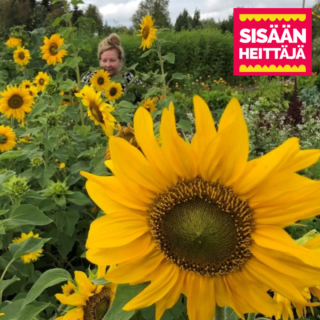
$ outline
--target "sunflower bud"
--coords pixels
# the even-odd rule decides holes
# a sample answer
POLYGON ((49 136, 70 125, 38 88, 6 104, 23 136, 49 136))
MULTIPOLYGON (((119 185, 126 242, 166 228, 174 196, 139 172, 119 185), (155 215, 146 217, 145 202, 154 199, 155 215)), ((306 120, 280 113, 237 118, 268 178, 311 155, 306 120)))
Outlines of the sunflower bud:
POLYGON ((29 186, 26 184, 28 183, 26 178, 22 177, 12 176, 9 181, 3 184, 7 192, 6 193, 15 197, 21 197, 29 190, 29 186))
POLYGON ((44 161, 43 160, 41 157, 35 157, 33 158, 32 158, 30 162, 31 162, 31 166, 34 167, 38 167, 42 165, 44 161))

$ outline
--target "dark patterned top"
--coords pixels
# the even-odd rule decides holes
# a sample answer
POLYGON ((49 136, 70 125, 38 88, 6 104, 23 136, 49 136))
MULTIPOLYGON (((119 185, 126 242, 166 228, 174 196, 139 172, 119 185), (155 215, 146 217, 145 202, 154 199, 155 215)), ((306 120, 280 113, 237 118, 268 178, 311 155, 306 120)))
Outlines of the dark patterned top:
MULTIPOLYGON (((127 86, 131 81, 134 77, 134 75, 130 72, 124 72, 123 75, 123 79, 124 77, 125 81, 121 83, 122 88, 123 92, 127 86)), ((81 80, 81 82, 83 82, 87 84, 90 84, 90 80, 96 72, 97 71, 89 71, 85 73, 81 80)), ((142 96, 140 92, 136 91, 134 92, 135 98, 134 103, 140 102, 142 100, 142 96)), ((133 85, 143 85, 143 83, 140 79, 136 79, 130 84, 133 85)))

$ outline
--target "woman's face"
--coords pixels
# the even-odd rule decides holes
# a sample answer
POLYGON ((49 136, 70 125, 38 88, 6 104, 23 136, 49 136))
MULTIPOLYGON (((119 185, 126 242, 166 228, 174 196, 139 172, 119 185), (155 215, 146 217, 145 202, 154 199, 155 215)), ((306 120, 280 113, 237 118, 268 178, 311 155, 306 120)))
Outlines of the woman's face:
POLYGON ((105 51, 101 54, 99 64, 100 62, 100 66, 104 68, 110 75, 111 77, 117 75, 121 69, 122 65, 122 63, 118 56, 118 53, 116 49, 112 49, 105 51))

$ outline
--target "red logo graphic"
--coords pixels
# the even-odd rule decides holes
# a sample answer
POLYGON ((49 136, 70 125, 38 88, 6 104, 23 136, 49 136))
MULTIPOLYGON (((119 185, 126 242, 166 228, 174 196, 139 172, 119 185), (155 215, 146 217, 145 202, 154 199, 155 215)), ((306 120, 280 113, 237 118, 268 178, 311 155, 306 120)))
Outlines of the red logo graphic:
POLYGON ((239 8, 234 10, 234 75, 312 75, 312 9, 251 9, 239 8))

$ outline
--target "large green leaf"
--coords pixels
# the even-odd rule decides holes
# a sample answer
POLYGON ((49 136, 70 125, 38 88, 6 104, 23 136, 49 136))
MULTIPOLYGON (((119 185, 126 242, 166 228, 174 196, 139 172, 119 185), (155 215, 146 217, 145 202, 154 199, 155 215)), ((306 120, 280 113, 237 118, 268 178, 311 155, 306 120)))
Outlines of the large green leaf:
POLYGON ((0 284, 0 295, 2 295, 3 291, 9 286, 15 282, 20 280, 15 274, 11 279, 5 280, 3 280, 0 284))
POLYGON ((140 284, 135 286, 131 286, 127 284, 121 284, 117 286, 117 288, 115 298, 108 312, 104 317, 102 320, 128 320, 132 317, 135 312, 136 311, 123 311, 122 309, 127 302, 128 302, 142 291, 147 285, 148 284, 140 284))
POLYGON ((23 307, 18 315, 17 320, 31 320, 35 319, 38 314, 42 311, 51 306, 52 306, 51 303, 40 302, 36 302, 36 301, 32 303, 23 307))
POLYGON ((28 238, 28 239, 20 243, 14 243, 9 245, 9 249, 14 259, 16 259, 20 257, 29 253, 37 252, 38 251, 43 247, 44 243, 48 241, 50 239, 48 239, 28 238))
POLYGON ((39 297, 42 292, 47 288, 68 280, 72 281, 72 279, 70 275, 66 270, 58 268, 57 268, 46 271, 40 277, 34 284, 28 293, 28 294, 23 304, 23 307, 27 305, 32 302, 39 297))
POLYGON ((5 229, 9 229, 25 225, 35 225, 40 226, 46 225, 52 222, 52 220, 48 218, 45 214, 35 206, 30 204, 23 204, 25 205, 21 205, 13 211, 9 218, 1 221, 5 229))

